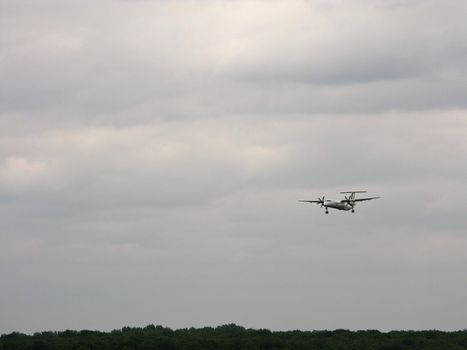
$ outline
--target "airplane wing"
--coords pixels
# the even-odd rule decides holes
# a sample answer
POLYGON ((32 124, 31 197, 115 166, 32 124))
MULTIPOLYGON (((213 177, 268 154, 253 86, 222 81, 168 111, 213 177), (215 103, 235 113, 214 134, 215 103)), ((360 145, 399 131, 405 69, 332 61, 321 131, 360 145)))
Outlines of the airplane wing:
POLYGON ((371 197, 367 198, 357 198, 353 200, 354 202, 367 201, 369 200, 381 198, 382 197, 371 197))
POLYGON ((322 203, 322 201, 316 200, 299 200, 299 202, 303 202, 316 203, 322 203))

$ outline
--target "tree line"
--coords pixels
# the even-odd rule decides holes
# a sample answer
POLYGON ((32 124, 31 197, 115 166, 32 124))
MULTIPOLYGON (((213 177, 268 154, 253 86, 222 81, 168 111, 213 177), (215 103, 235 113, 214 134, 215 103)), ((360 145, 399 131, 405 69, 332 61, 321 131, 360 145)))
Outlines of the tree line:
POLYGON ((108 332, 85 330, 77 331, 73 330, 40 332, 29 335, 16 332, 0 335, 0 350, 158 350, 252 350, 261 349, 266 350, 285 349, 308 350, 406 350, 428 349, 445 350, 467 350, 467 330, 448 332, 434 330, 420 331, 401 331, 381 332, 377 330, 352 331, 340 329, 332 331, 272 331, 265 329, 249 329, 233 324, 229 324, 217 327, 191 328, 173 330, 167 327, 150 325, 143 328, 139 327, 126 327, 108 332))

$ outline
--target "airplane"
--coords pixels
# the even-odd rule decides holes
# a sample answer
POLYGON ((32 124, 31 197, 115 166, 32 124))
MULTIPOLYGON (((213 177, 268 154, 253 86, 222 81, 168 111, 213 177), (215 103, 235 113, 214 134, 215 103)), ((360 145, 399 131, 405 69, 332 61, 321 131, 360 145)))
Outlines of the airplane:
POLYGON ((321 204, 321 208, 325 206, 325 213, 329 215, 328 208, 340 210, 349 211, 350 209, 353 214, 355 211, 355 206, 357 202, 366 201, 380 198, 382 197, 355 198, 355 193, 365 193, 368 191, 347 191, 345 192, 339 192, 342 194, 350 194, 350 196, 348 197, 344 195, 344 199, 339 201, 329 200, 325 200, 324 195, 322 198, 318 198, 318 200, 299 200, 299 202, 305 202, 312 203, 321 204))

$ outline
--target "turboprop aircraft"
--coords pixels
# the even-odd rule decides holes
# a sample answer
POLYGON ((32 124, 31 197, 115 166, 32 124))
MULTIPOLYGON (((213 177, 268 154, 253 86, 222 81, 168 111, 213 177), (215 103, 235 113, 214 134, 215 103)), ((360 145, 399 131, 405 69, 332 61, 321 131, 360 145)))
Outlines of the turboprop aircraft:
POLYGON ((339 193, 344 194, 344 199, 338 201, 330 200, 326 200, 324 196, 322 198, 318 198, 318 200, 299 200, 300 202, 304 202, 320 204, 321 208, 325 206, 325 213, 329 215, 328 208, 340 210, 355 212, 355 206, 357 202, 366 201, 381 198, 379 197, 355 198, 355 193, 365 193, 368 191, 348 191, 339 193), (350 194, 348 198, 345 194, 350 194))

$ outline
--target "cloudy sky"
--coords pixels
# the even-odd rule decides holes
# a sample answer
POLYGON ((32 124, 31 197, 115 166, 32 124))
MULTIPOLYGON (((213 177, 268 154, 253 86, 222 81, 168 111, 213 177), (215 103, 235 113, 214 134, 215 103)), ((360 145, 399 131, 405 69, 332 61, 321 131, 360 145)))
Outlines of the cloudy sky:
POLYGON ((467 8, 466 1, 389 0, 385 1, 148 1, 34 1, 0 0, 0 332, 75 329, 109 329, 153 323, 171 327, 212 326, 233 322, 248 327, 278 329, 464 329, 467 324, 467 8), (298 203, 297 199, 339 198, 339 191, 364 189, 383 199, 358 205, 356 213, 331 211, 328 216, 316 205, 298 203))

